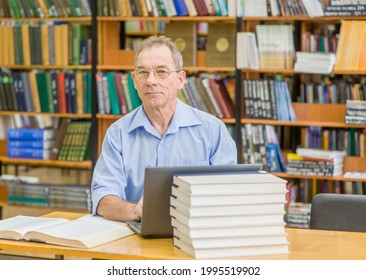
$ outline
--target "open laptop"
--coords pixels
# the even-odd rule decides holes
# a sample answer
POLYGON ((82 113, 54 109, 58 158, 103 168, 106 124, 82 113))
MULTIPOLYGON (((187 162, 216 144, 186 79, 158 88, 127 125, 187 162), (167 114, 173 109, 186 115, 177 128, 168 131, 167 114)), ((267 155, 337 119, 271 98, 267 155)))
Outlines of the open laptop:
POLYGON ((262 170, 262 164, 239 164, 235 165, 219 165, 197 166, 153 167, 145 168, 143 207, 141 222, 133 221, 127 221, 127 223, 135 232, 144 237, 171 237, 173 234, 173 229, 171 225, 170 208, 170 199, 173 177, 173 175, 179 174, 216 173, 237 173, 262 170))

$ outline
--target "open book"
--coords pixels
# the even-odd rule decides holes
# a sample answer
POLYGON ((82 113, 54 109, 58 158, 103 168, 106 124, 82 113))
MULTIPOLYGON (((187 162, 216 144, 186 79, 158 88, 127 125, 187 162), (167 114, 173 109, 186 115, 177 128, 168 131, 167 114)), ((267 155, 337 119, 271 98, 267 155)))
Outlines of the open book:
POLYGON ((34 241, 67 246, 83 248, 90 248, 110 242, 133 234, 133 231, 128 228, 124 223, 111 221, 105 219, 97 216, 93 216, 89 214, 75 220, 70 220, 62 218, 49 218, 26 216, 17 216, 0 221, 0 238, 4 239, 21 240, 34 241))

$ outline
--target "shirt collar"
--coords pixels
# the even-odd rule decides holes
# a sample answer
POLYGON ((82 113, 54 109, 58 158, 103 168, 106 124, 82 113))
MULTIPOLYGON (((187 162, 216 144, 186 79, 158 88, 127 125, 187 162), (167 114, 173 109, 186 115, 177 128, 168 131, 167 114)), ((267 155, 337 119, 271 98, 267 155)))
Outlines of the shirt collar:
MULTIPOLYGON (((193 114, 192 108, 185 104, 181 100, 177 99, 176 109, 171 122, 167 131, 167 134, 174 133, 181 127, 193 126, 203 124, 194 112, 193 114)), ((129 127, 128 132, 132 131, 139 127, 144 127, 145 131, 150 131, 153 127, 148 118, 141 105, 136 111, 136 113, 129 127)))

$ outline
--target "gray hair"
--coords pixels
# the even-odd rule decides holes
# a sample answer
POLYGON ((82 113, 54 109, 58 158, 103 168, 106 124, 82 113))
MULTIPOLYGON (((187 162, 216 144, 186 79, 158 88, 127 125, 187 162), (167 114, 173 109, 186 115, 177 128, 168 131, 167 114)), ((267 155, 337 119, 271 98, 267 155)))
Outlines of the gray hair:
POLYGON ((175 43, 169 38, 163 35, 159 35, 157 36, 151 36, 142 41, 139 45, 135 55, 134 62, 135 66, 137 65, 137 61, 140 54, 142 50, 158 45, 162 46, 166 46, 170 49, 174 63, 180 72, 183 68, 183 60, 182 56, 175 43))

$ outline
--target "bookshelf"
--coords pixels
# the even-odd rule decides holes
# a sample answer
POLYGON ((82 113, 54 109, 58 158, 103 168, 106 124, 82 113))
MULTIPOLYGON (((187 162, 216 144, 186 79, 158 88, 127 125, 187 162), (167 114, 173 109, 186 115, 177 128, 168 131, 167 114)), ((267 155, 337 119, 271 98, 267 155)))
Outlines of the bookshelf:
MULTIPOLYGON (((0 5, 0 33, 4 43, 0 48, 0 68, 7 73, 15 80, 13 74, 25 75, 27 79, 31 79, 31 73, 36 77, 41 73, 51 76, 57 80, 51 80, 52 85, 56 84, 58 88, 51 86, 52 98, 48 102, 60 102, 59 96, 65 92, 64 84, 60 78, 69 75, 75 75, 75 85, 73 89, 77 94, 79 106, 61 108, 55 105, 54 110, 49 111, 41 107, 39 103, 37 108, 33 93, 37 95, 41 103, 45 97, 40 95, 40 88, 41 82, 37 82, 34 88, 23 92, 31 102, 31 107, 0 108, 0 120, 1 126, 6 122, 11 122, 17 126, 45 127, 59 129, 58 123, 65 119, 73 121, 92 121, 92 90, 91 86, 92 54, 92 19, 91 8, 88 1, 2 1, 0 5), (40 123, 41 119, 48 121, 40 123)), ((0 142, 0 174, 13 166, 15 167, 15 174, 30 171, 29 167, 40 169, 50 170, 50 178, 56 169, 66 173, 72 170, 79 172, 90 172, 92 168, 92 160, 88 159, 77 161, 50 159, 9 158, 6 153, 7 140, 3 138, 0 142)), ((7 203, 6 192, 0 191, 5 197, 1 197, 0 207, 17 207, 7 203)), ((68 101, 64 100, 64 105, 76 104, 76 95, 68 101)), ((64 207, 48 209, 66 210, 64 207)), ((27 205, 25 208, 38 208, 27 205)), ((7 132, 3 131, 3 136, 7 132)), ((94 146, 94 141, 90 145, 94 146)))
MULTIPOLYGON (((286 147, 282 147, 284 156, 288 150, 293 152, 296 146, 302 144, 302 130, 312 127, 318 127, 329 130, 342 130, 347 131, 355 129, 362 131, 366 128, 366 125, 356 124, 345 124, 346 104, 325 104, 305 103, 297 102, 296 98, 300 97, 300 85, 312 80, 319 81, 320 74, 304 73, 297 72, 293 69, 265 69, 261 68, 257 70, 246 69, 241 71, 240 76, 243 81, 247 79, 262 79, 272 74, 279 74, 285 77, 289 77, 293 80, 292 99, 292 104, 297 120, 295 121, 284 121, 247 118, 244 110, 240 121, 242 125, 248 124, 259 125, 271 125, 282 133, 282 138, 286 138, 295 137, 296 143, 286 147)), ((246 17, 240 19, 240 31, 255 32, 257 24, 289 24, 293 26, 294 32, 294 43, 296 51, 300 51, 303 43, 302 32, 317 29, 322 25, 336 25, 336 34, 339 34, 341 22, 353 20, 365 20, 365 17, 320 17, 312 18, 300 16, 296 16, 286 17, 281 16, 277 17, 246 17)), ((299 187, 309 186, 309 194, 305 195, 309 200, 318 192, 326 192, 340 192, 339 183, 344 186, 342 191, 347 191, 347 193, 353 193, 364 194, 364 189, 365 179, 359 178, 350 178, 343 175, 332 177, 293 175, 282 172, 277 172, 276 175, 288 180, 290 182, 294 180, 299 183, 299 187), (323 188, 313 182, 328 182, 327 186, 323 188), (308 181, 304 185, 302 181, 308 181)), ((348 155, 344 161, 343 172, 350 172, 354 171, 365 172, 366 157, 362 156, 354 156, 348 155)), ((358 75, 365 75, 366 72, 361 70, 334 70, 331 74, 322 76, 334 78, 344 79, 358 75)), ((243 93, 243 89, 239 85, 238 90, 243 93)))
MULTIPOLYGON (((92 169, 100 152, 102 141, 107 128, 123 114, 102 114, 98 112, 97 93, 97 78, 94 78, 97 73, 119 72, 128 73, 133 69, 134 50, 126 50, 120 46, 126 37, 143 38, 155 34, 160 34, 159 23, 181 22, 188 23, 218 23, 222 24, 231 23, 236 31, 255 32, 256 26, 262 24, 286 24, 291 25, 294 31, 294 43, 296 52, 301 49, 301 32, 306 30, 310 31, 322 24, 334 24, 339 27, 341 21, 360 20, 366 20, 366 16, 354 17, 319 17, 311 18, 307 16, 270 16, 266 17, 248 16, 244 17, 228 16, 178 16, 174 17, 158 16, 129 16, 105 15, 105 11, 89 16, 80 16, 33 18, 0 17, 0 22, 6 24, 20 25, 26 22, 32 25, 43 24, 44 21, 53 22, 61 22, 69 25, 74 24, 91 25, 92 53, 92 59, 91 64, 85 65, 18 65, 6 63, 0 63, 0 67, 8 68, 17 71, 24 71, 28 72, 34 69, 38 71, 90 71, 92 76, 91 82, 92 90, 91 112, 85 113, 18 112, 24 115, 32 117, 39 115, 55 118, 88 119, 92 121, 93 127, 92 131, 93 147, 92 160, 74 164, 63 161, 25 161, 17 159, 9 159, 4 156, 0 156, 0 161, 4 164, 24 164, 53 166, 63 168, 71 168, 92 169), (136 21, 150 24, 152 30, 139 32, 121 31, 127 21, 136 21)), ((346 109, 345 104, 312 104, 296 102, 293 98, 292 106, 297 117, 297 121, 284 121, 264 119, 246 118, 243 93, 243 80, 258 79, 278 74, 293 79, 293 97, 298 97, 300 93, 300 84, 308 79, 312 74, 297 73, 292 67, 287 69, 277 68, 261 68, 257 70, 240 70, 235 67, 205 66, 206 52, 198 50, 196 54, 196 66, 185 66, 184 69, 190 77, 202 73, 224 73, 235 78, 235 117, 221 119, 227 124, 235 127, 235 137, 239 154, 239 162, 243 162, 243 153, 241 128, 246 124, 261 125, 272 125, 282 132, 282 139, 290 131, 295 131, 291 136, 295 136, 294 140, 298 145, 301 141, 300 130, 307 127, 316 126, 338 129, 365 129, 366 125, 352 125, 343 123, 346 109)), ((366 162, 364 157, 348 156, 344 162, 344 171, 365 171, 363 167, 366 162)), ((331 178, 295 176, 284 173, 276 173, 281 177, 291 179, 310 179, 366 182, 362 179, 351 179, 340 176, 331 178)), ((330 74, 340 77, 358 75, 366 75, 365 71, 353 70, 337 70, 330 74)), ((101 11, 101 5, 108 1, 92 1, 94 11, 101 11)), ((12 116, 13 111, 0 111, 0 118, 12 116)), ((294 150, 294 143, 289 146, 284 145, 283 149, 294 150)), ((0 153, 4 148, 4 144, 0 142, 0 153)))

